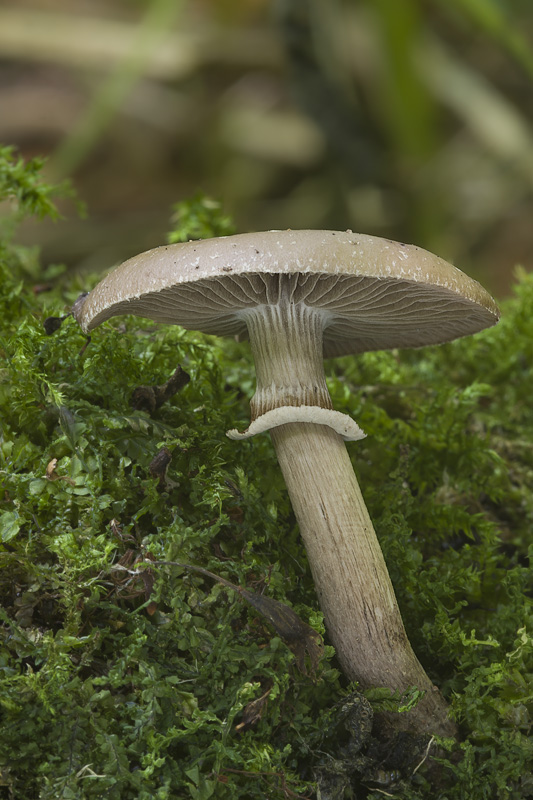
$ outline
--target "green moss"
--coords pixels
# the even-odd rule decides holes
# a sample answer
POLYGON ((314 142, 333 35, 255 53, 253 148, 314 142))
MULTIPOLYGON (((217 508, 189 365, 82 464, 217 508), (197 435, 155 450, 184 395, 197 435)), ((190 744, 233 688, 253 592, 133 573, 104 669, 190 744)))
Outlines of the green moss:
MULTIPOLYGON (((428 351, 374 354, 329 363, 328 380, 336 409, 353 414, 369 435, 349 448, 385 553, 411 640, 429 673, 446 694, 461 728, 461 743, 446 751, 431 771, 404 767, 408 759, 385 758, 375 735, 357 738, 346 703, 354 688, 343 680, 329 646, 315 674, 299 671, 294 654, 260 613, 234 591, 179 564, 195 564, 247 589, 287 604, 322 634, 323 626, 306 561, 268 436, 235 445, 224 434, 247 418, 254 371, 246 346, 133 319, 114 320, 95 331, 89 345, 71 317, 51 336, 43 330, 44 317, 61 314, 81 288, 65 278, 50 295, 34 295, 12 257, 14 246, 4 238, 0 389, 0 597, 1 792, 18 800, 69 798, 164 799, 313 797, 317 779, 328 796, 382 798, 383 792, 409 799, 469 800, 532 797, 533 672, 531 543, 533 447, 533 277, 519 274, 515 298, 505 303, 502 323, 481 335, 428 351), (130 406, 135 387, 165 383, 179 363, 191 376, 190 383, 151 416, 130 406), (152 461, 164 447, 172 457, 165 474, 155 471, 152 461)), ((378 708, 384 694, 370 691, 367 698, 378 708)))

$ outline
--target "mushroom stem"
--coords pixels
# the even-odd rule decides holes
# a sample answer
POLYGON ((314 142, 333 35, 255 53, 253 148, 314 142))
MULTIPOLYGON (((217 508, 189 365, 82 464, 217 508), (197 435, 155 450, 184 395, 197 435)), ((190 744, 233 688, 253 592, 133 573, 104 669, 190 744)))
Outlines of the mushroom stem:
POLYGON ((251 416, 254 420, 272 409, 287 406, 315 406, 332 410, 332 403, 326 383, 323 365, 322 344, 325 314, 304 304, 281 301, 277 304, 260 306, 242 312, 246 321, 255 361, 257 386, 255 394, 251 401, 251 416))
POLYGON ((408 715, 398 715, 394 725, 423 733, 453 735, 456 726, 447 717, 448 708, 441 694, 429 679, 413 651, 406 634, 386 565, 344 443, 340 436, 328 426, 305 423, 290 423, 272 429, 270 433, 306 549, 317 593, 328 633, 344 673, 349 679, 358 681, 362 687, 383 686, 402 691, 414 686, 427 693, 408 715))
POLYGON ((324 375, 322 352, 322 337, 327 315, 301 303, 292 303, 281 296, 278 304, 247 309, 245 313, 257 375, 257 389, 251 404, 253 421, 277 408, 282 415, 288 407, 291 412, 286 420, 270 432, 304 542, 327 630, 346 676, 365 687, 383 686, 402 691, 414 686, 426 692, 425 696, 405 719, 398 715, 394 726, 426 733, 453 735, 454 725, 447 719, 447 705, 414 654, 405 631, 384 558, 342 438, 327 422, 327 414, 334 414, 324 375), (293 413, 298 405, 315 408, 321 414, 311 421, 297 419, 293 413))

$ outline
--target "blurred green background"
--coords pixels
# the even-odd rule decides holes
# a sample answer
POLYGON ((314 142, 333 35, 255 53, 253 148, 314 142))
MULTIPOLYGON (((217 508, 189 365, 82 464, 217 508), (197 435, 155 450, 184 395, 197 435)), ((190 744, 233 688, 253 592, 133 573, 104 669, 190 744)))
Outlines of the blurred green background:
POLYGON ((47 179, 70 177, 89 214, 80 220, 72 201, 63 200, 63 223, 26 223, 21 232, 24 244, 40 244, 44 263, 65 262, 71 269, 104 271, 136 252, 164 243, 174 203, 202 191, 220 200, 240 231, 274 228, 345 228, 420 244, 452 261, 500 297, 508 294, 516 263, 532 270, 533 152, 533 3, 529 0, 180 0, 5 0, 0 3, 0 142, 16 145, 23 156, 48 155, 47 179))

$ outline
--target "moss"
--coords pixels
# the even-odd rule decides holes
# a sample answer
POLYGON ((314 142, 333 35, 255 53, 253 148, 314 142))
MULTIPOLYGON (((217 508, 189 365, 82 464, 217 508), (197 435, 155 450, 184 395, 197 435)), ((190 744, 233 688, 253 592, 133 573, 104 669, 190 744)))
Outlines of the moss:
MULTIPOLYGON (((314 797, 318 780, 323 796, 383 798, 383 792, 411 800, 533 797, 531 721, 533 709, 532 577, 530 568, 533 450, 533 376, 533 278, 521 273, 500 325, 478 336, 427 351, 371 354, 329 363, 328 380, 335 407, 355 416, 369 436, 350 450, 393 577, 409 635, 428 672, 448 697, 461 728, 460 743, 442 743, 438 759, 425 759, 418 742, 382 743, 369 723, 373 709, 387 707, 388 695, 375 689, 364 699, 343 678, 328 645, 316 670, 299 668, 297 657, 263 615, 236 591, 182 564, 197 565, 232 583, 290 606, 303 621, 325 634, 308 568, 268 436, 235 445, 224 432, 248 417, 248 399, 253 390, 253 370, 246 346, 133 319, 114 320, 95 331, 89 345, 71 317, 49 336, 42 323, 50 314, 61 316, 83 287, 64 277, 48 294, 35 294, 11 239, 4 237, 2 262, 0 408, 0 594, 1 598, 0 701, 3 719, 0 741, 1 792, 18 800, 88 798, 133 799, 314 797), (191 381, 150 415, 130 405, 136 386, 162 386, 181 364, 191 381), (153 461, 165 449, 165 470, 157 470, 153 461)), ((417 693, 394 704, 408 709, 417 693)))

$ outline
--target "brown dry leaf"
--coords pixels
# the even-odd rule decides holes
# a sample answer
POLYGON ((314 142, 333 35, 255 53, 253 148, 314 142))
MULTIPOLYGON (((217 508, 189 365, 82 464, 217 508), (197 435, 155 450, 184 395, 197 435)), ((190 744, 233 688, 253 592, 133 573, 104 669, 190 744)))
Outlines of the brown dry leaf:
POLYGON ((135 536, 130 533, 124 533, 123 530, 124 527, 119 519, 114 518, 109 522, 109 527, 113 535, 123 543, 128 542, 135 543, 135 536))
POLYGON ((114 518, 110 521, 109 526, 113 534, 119 538, 121 537, 122 533, 123 526, 121 524, 116 518, 114 518))
POLYGON ((179 365, 173 374, 166 383, 158 386, 140 386, 134 389, 131 399, 131 404, 134 409, 146 411, 147 413, 151 414, 167 400, 183 388, 190 380, 190 376, 179 365))
POLYGON ((288 606, 274 599, 252 593, 241 589, 240 594, 260 613, 265 617, 295 656, 298 669, 304 674, 308 674, 305 662, 305 656, 308 655, 310 664, 310 673, 313 678, 324 650, 322 638, 319 633, 306 623, 288 606))
POLYGON ((146 610, 149 615, 153 615, 157 609, 157 604, 154 600, 149 602, 155 581, 155 574, 151 568, 138 568, 154 561, 152 554, 148 552, 139 556, 134 549, 128 548, 112 568, 112 578, 115 585, 115 591, 118 597, 125 600, 133 599, 144 595, 147 605, 146 610))
POLYGON ((55 471, 58 461, 55 457, 48 464, 46 468, 45 474, 43 477, 50 481, 63 480, 69 483, 70 485, 75 486, 75 481, 71 478, 67 476, 62 476, 58 475, 55 471))
POLYGON ((270 687, 262 696, 248 703, 244 708, 242 714, 242 721, 234 727, 236 731, 247 730, 258 722, 261 717, 271 691, 270 687))
POLYGON ((275 631, 295 655, 297 667, 302 673, 314 677, 324 650, 323 640, 319 633, 306 623, 288 606, 274 599, 252 593, 229 581, 203 568, 179 562, 160 562, 174 565, 200 573, 236 591, 271 624, 275 631), (310 669, 308 674, 306 666, 306 654, 309 660, 310 669))
POLYGON ((167 447, 163 447, 158 452, 149 465, 149 471, 152 477, 158 479, 160 486, 164 487, 166 482, 166 474, 172 458, 171 452, 167 447))
MULTIPOLYGON (((61 326, 64 320, 72 315, 68 314, 61 317, 49 317, 44 320, 43 324, 44 330, 46 335, 51 335, 57 331, 61 326)), ((48 287, 40 287, 34 287, 34 293, 38 294, 43 291, 48 291, 48 287)))
POLYGON ((57 479, 57 476, 53 477, 54 475, 58 460, 54 457, 48 464, 46 468, 45 476, 44 477, 50 480, 57 479))

